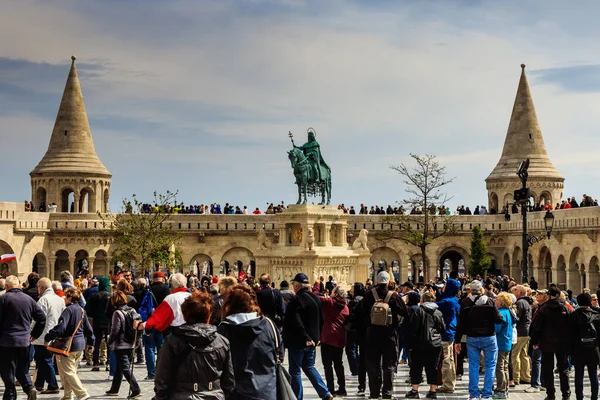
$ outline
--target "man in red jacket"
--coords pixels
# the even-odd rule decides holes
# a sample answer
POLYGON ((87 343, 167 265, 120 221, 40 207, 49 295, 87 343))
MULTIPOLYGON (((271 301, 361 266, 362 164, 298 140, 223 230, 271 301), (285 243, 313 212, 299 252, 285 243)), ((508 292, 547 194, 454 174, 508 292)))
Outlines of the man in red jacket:
POLYGON ((335 396, 346 396, 345 379, 343 363, 342 358, 346 340, 345 322, 349 315, 349 310, 346 301, 346 289, 340 286, 336 286, 332 292, 332 297, 324 296, 321 300, 321 305, 324 322, 321 334, 321 354, 328 390, 335 396), (335 368, 339 387, 339 391, 335 391, 335 389, 332 364, 335 368))

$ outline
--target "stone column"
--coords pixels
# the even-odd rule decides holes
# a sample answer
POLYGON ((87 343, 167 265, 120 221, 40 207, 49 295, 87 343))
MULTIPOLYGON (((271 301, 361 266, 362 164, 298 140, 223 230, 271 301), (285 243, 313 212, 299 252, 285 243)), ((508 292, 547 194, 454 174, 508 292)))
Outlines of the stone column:
MULTIPOLYGON (((74 213, 79 213, 79 212, 80 195, 77 193, 76 193, 74 195, 74 213)), ((70 208, 70 205, 69 206, 70 208)))
POLYGON ((326 224, 325 227, 324 232, 325 236, 324 241, 325 247, 332 247, 331 235, 331 231, 332 227, 331 224, 326 224))
POLYGON ((94 268, 95 256, 88 256, 87 261, 88 259, 88 271, 90 276, 93 276, 94 274, 94 268))
POLYGON ((58 257, 53 256, 49 256, 51 257, 48 257, 48 278, 51 280, 55 280, 55 266, 57 258, 58 257))
POLYGON ((74 277, 75 273, 75 266, 76 258, 75 260, 74 256, 69 256, 68 260, 69 266, 69 270, 72 276, 73 275, 74 277))
POLYGON ((357 260, 357 264, 355 266, 354 275, 354 279, 356 282, 360 282, 364 284, 366 283, 367 279, 369 279, 369 269, 370 253, 364 250, 359 256, 357 260))

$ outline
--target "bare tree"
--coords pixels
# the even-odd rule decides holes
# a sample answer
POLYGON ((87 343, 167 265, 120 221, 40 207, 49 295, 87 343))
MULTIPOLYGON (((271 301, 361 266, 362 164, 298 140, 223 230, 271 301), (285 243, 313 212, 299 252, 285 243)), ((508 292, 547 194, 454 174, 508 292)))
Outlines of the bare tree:
POLYGON ((425 155, 421 156, 411 153, 410 156, 417 166, 409 166, 403 163, 397 166, 390 166, 391 169, 397 172, 403 177, 403 181, 406 186, 405 191, 408 197, 399 202, 409 208, 408 213, 402 213, 395 215, 388 215, 386 220, 390 225, 390 229, 382 232, 379 236, 381 240, 399 239, 420 248, 425 275, 428 270, 428 261, 426 255, 427 246, 436 239, 454 231, 452 216, 446 214, 445 204, 452 198, 441 192, 441 188, 453 182, 456 178, 447 178, 445 168, 436 159, 434 155, 425 155))

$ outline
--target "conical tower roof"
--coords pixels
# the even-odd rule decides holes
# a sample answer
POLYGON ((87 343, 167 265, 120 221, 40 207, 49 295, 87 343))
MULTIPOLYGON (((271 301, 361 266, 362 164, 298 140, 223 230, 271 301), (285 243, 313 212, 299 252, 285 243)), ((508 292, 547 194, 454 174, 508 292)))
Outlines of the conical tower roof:
POLYGON ((75 63, 76 57, 72 56, 72 62, 47 152, 39 163, 30 174, 31 176, 45 174, 55 175, 63 173, 76 173, 97 176, 104 176, 111 177, 111 175, 100 160, 96 153, 93 142, 75 63))
POLYGON ((504 144, 502 155, 498 163, 485 182, 500 180, 518 180, 516 173, 520 163, 526 159, 530 158, 530 165, 528 171, 530 179, 535 177, 539 180, 555 181, 564 181, 564 177, 556 170, 548 156, 534 106, 525 71, 525 65, 521 64, 522 70, 510 121, 504 144))

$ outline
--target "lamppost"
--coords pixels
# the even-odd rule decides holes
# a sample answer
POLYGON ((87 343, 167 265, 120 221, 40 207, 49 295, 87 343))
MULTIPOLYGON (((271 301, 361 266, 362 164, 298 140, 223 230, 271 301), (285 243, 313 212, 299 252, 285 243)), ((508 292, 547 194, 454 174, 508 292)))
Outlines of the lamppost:
POLYGON ((527 187, 528 173, 528 169, 530 162, 529 158, 521 163, 518 169, 517 174, 521 180, 522 188, 514 191, 515 204, 520 205, 523 223, 522 236, 523 259, 522 264, 522 280, 525 284, 528 280, 528 269, 529 265, 528 254, 529 245, 530 246, 546 238, 550 239, 554 224, 554 216, 549 209, 544 216, 544 224, 546 232, 546 236, 537 236, 529 237, 527 225, 527 215, 531 190, 527 187))

